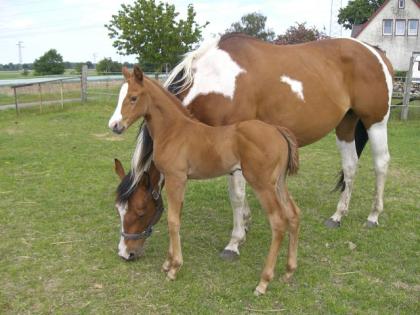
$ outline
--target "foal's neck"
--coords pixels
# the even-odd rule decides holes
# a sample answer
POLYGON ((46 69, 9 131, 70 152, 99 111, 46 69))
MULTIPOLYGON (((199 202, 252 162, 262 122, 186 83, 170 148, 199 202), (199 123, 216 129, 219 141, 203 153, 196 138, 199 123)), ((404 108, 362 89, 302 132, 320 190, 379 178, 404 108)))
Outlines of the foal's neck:
POLYGON ((183 107, 181 102, 174 96, 167 91, 156 82, 147 78, 144 83, 148 85, 149 95, 151 98, 151 103, 145 116, 152 139, 178 128, 179 131, 179 125, 183 125, 187 124, 193 120, 187 109, 183 107))

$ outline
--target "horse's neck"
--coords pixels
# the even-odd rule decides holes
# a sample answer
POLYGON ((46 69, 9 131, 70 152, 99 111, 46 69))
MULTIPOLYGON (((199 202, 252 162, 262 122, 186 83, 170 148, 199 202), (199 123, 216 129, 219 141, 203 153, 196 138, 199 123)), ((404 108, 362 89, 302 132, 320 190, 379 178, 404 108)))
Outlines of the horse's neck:
POLYGON ((179 130, 179 126, 188 124, 192 122, 192 120, 183 109, 179 107, 183 105, 176 104, 177 100, 173 98, 155 83, 151 81, 149 81, 151 91, 150 96, 152 100, 151 104, 146 115, 147 124, 151 135, 154 140, 158 137, 174 130, 179 130))

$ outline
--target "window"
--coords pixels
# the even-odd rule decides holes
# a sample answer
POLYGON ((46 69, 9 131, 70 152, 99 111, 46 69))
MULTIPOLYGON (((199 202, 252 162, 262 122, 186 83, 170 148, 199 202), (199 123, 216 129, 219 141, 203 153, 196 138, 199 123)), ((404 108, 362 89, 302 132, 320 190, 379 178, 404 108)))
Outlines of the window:
POLYGON ((408 20, 408 30, 407 32, 409 36, 417 36, 418 34, 419 20, 408 20))
POLYGON ((388 19, 384 19, 386 20, 383 20, 383 35, 392 35, 393 31, 393 20, 388 19))
POLYGON ((404 36, 406 32, 406 20, 396 20, 395 25, 395 35, 398 36, 404 36))
POLYGON ((398 8, 400 9, 404 9, 405 7, 405 0, 398 0, 398 8))

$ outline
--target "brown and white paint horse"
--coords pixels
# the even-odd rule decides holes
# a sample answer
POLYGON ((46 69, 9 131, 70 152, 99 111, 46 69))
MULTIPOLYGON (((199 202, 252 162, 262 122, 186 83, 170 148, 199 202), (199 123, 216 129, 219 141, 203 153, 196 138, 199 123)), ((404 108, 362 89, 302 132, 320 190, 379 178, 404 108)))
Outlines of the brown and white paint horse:
MULTIPOLYGON (((168 228, 170 240, 168 254, 162 268, 167 274, 168 279, 174 280, 183 263, 180 235, 181 213, 183 207, 186 184, 188 179, 206 179, 228 174, 241 167, 243 175, 254 191, 262 206, 266 211, 272 234, 271 244, 259 284, 254 291, 257 295, 265 293, 269 283, 273 278, 279 249, 286 230, 289 230, 289 247, 285 279, 291 278, 297 266, 297 250, 300 210, 289 195, 286 183, 286 175, 296 173, 298 168, 297 144, 292 134, 285 128, 271 125, 258 120, 243 121, 232 125, 213 127, 193 119, 188 111, 184 108, 179 100, 155 81, 145 77, 139 67, 135 65, 133 75, 124 67, 123 72, 128 84, 127 95, 123 102, 122 117, 131 117, 126 120, 127 127, 140 117, 144 117, 154 143, 153 162, 165 178, 165 186, 168 203, 168 228)), ((123 219, 131 213, 130 204, 126 203, 123 219)), ((125 239, 131 236, 123 230, 122 235, 125 239)))
MULTIPOLYGON (((332 39, 297 45, 276 46, 241 34, 233 34, 225 36, 190 53, 173 71, 166 84, 169 90, 176 95, 196 118, 205 123, 213 126, 226 125, 250 119, 258 119, 271 124, 285 126, 295 134, 300 146, 308 145, 322 138, 335 128, 338 148, 341 154, 343 175, 341 196, 335 213, 326 222, 327 226, 338 227, 348 210, 358 160, 366 142, 370 139, 376 176, 376 186, 373 206, 367 222, 367 226, 377 226, 379 214, 383 211, 383 194, 388 165, 390 159, 387 142, 387 128, 392 92, 392 66, 383 53, 372 47, 353 39, 332 39)), ((231 239, 223 253, 227 257, 239 254, 239 244, 245 240, 246 224, 250 212, 245 195, 245 180, 240 172, 235 172, 229 179, 229 194, 233 210, 234 225, 231 239)), ((144 127, 131 163, 134 181, 138 181, 144 168, 145 157, 151 153, 150 136, 144 127)), ((122 102, 127 92, 127 82, 121 88, 117 107, 109 122, 109 127, 116 132, 123 132, 131 122, 122 102)))

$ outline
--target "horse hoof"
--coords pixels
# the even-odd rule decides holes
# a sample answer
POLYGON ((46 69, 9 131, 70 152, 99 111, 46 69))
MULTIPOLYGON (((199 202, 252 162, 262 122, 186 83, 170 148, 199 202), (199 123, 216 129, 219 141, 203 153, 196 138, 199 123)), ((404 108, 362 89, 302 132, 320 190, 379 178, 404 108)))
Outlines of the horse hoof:
POLYGON ((325 221, 325 226, 329 228, 339 228, 341 226, 341 222, 339 221, 335 221, 331 218, 329 218, 329 219, 325 221))
POLYGON ((238 259, 239 258, 239 254, 234 251, 230 250, 228 250, 224 249, 220 254, 220 258, 223 260, 228 261, 234 261, 238 259))
POLYGON ((373 228, 378 227, 378 223, 376 222, 374 222, 367 220, 366 225, 367 228, 373 228))
POLYGON ((265 294, 265 290, 263 290, 257 287, 254 291, 254 295, 256 296, 260 296, 265 294))
POLYGON ((170 271, 167 273, 166 280, 169 281, 174 281, 176 278, 176 274, 170 271))

